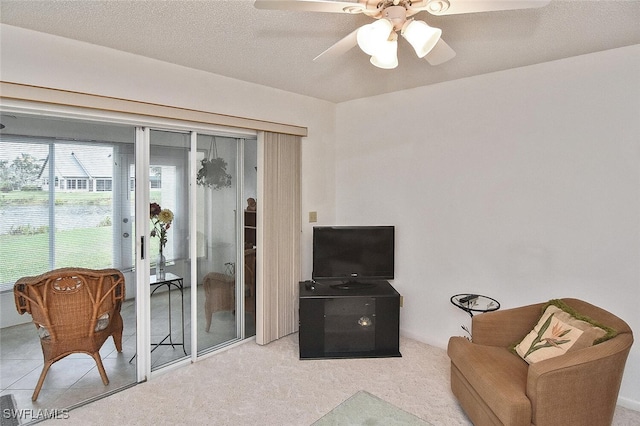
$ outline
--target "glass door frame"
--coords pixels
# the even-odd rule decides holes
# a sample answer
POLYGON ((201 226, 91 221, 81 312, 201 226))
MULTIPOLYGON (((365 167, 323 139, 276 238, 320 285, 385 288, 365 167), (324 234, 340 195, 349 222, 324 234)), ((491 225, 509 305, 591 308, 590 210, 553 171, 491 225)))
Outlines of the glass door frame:
POLYGON ((242 207, 244 204, 244 146, 245 138, 236 138, 236 145, 237 150, 236 154, 237 186, 236 195, 236 224, 236 265, 240 265, 236 269, 236 282, 241 284, 236 285, 236 302, 236 308, 240 314, 237 317, 236 325, 237 327, 236 334, 239 340, 245 340, 246 328, 245 324, 246 320, 245 303, 245 279, 244 230, 245 226, 244 219, 244 210, 242 207))
POLYGON ((150 180, 149 176, 150 158, 150 127, 136 126, 135 155, 134 165, 135 169, 135 220, 136 236, 135 250, 136 256, 134 264, 136 279, 136 308, 137 332, 136 336, 137 358, 137 382, 142 382, 151 377, 151 351, 150 347, 151 321, 150 296, 150 278, 149 273, 151 266, 150 257, 148 253, 150 228, 149 213, 149 196, 150 180))

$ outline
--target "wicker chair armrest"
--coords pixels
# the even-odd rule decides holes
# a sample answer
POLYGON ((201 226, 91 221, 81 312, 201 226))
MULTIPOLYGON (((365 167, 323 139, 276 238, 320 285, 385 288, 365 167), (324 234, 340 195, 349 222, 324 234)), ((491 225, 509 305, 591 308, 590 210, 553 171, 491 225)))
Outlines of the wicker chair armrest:
POLYGON ((26 291, 26 284, 17 282, 14 286, 14 295, 15 305, 18 312, 21 315, 25 313, 31 313, 31 304, 32 300, 27 296, 26 291))
POLYGON ((117 306, 125 299, 126 293, 125 295, 126 288, 125 283, 124 276, 120 270, 114 269, 106 269, 102 271, 105 275, 110 275, 113 282, 113 289, 109 292, 117 306))

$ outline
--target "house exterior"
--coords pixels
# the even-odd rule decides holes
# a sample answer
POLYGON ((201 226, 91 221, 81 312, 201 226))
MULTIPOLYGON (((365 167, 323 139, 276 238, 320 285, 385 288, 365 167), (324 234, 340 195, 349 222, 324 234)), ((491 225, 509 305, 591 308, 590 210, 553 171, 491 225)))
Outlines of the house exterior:
MULTIPOLYGON (((77 145, 56 144, 54 172, 54 183, 56 191, 71 192, 112 192, 113 174, 112 149, 92 146, 84 147, 77 145)), ((48 191, 50 187, 50 158, 48 154, 37 177, 43 190, 48 191)))

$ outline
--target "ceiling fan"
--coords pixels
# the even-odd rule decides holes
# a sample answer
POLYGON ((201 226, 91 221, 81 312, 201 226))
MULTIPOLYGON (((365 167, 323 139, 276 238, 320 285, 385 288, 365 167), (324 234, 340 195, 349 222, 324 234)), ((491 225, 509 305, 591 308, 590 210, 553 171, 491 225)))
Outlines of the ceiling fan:
POLYGON ((441 39, 441 29, 431 27, 425 22, 413 18, 418 12, 427 11, 434 16, 542 7, 548 4, 551 0, 359 0, 355 2, 323 0, 256 0, 254 6, 259 9, 287 10, 355 14, 362 13, 376 20, 357 29, 333 45, 316 57, 313 61, 318 61, 333 58, 346 52, 357 45, 366 53, 371 56, 370 62, 377 67, 388 69, 397 68, 397 42, 399 33, 412 45, 418 57, 423 58, 432 65, 439 65, 451 59, 456 55, 452 48, 441 39))

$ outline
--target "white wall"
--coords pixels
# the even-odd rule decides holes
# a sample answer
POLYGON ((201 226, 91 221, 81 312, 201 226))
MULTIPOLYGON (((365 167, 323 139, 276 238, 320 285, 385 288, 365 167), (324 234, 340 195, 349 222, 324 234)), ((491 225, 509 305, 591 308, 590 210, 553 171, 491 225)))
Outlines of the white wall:
MULTIPOLYGON (((335 105, 328 102, 183 67, 102 47, 6 25, 0 25, 0 79, 4 81, 77 91, 136 100, 303 126, 308 127, 308 137, 302 139, 302 209, 305 215, 308 210, 318 211, 319 217, 332 220, 334 216, 335 182, 333 159, 335 105)), ((304 224, 302 239, 302 269, 310 271, 311 225, 304 224)), ((0 294, 1 309, 14 310, 12 294, 0 294)))
MULTIPOLYGON (((396 288, 405 296, 400 325, 403 333, 443 348, 451 335, 465 335, 459 326, 471 324, 468 315, 449 303, 450 295, 470 292, 494 296, 506 308, 564 297, 582 298, 621 316, 638 334, 640 330, 640 263, 640 45, 338 104, 337 113, 337 221, 341 224, 393 224, 397 226, 396 288)), ((636 343, 627 362, 620 401, 640 410, 640 348, 636 343)))

